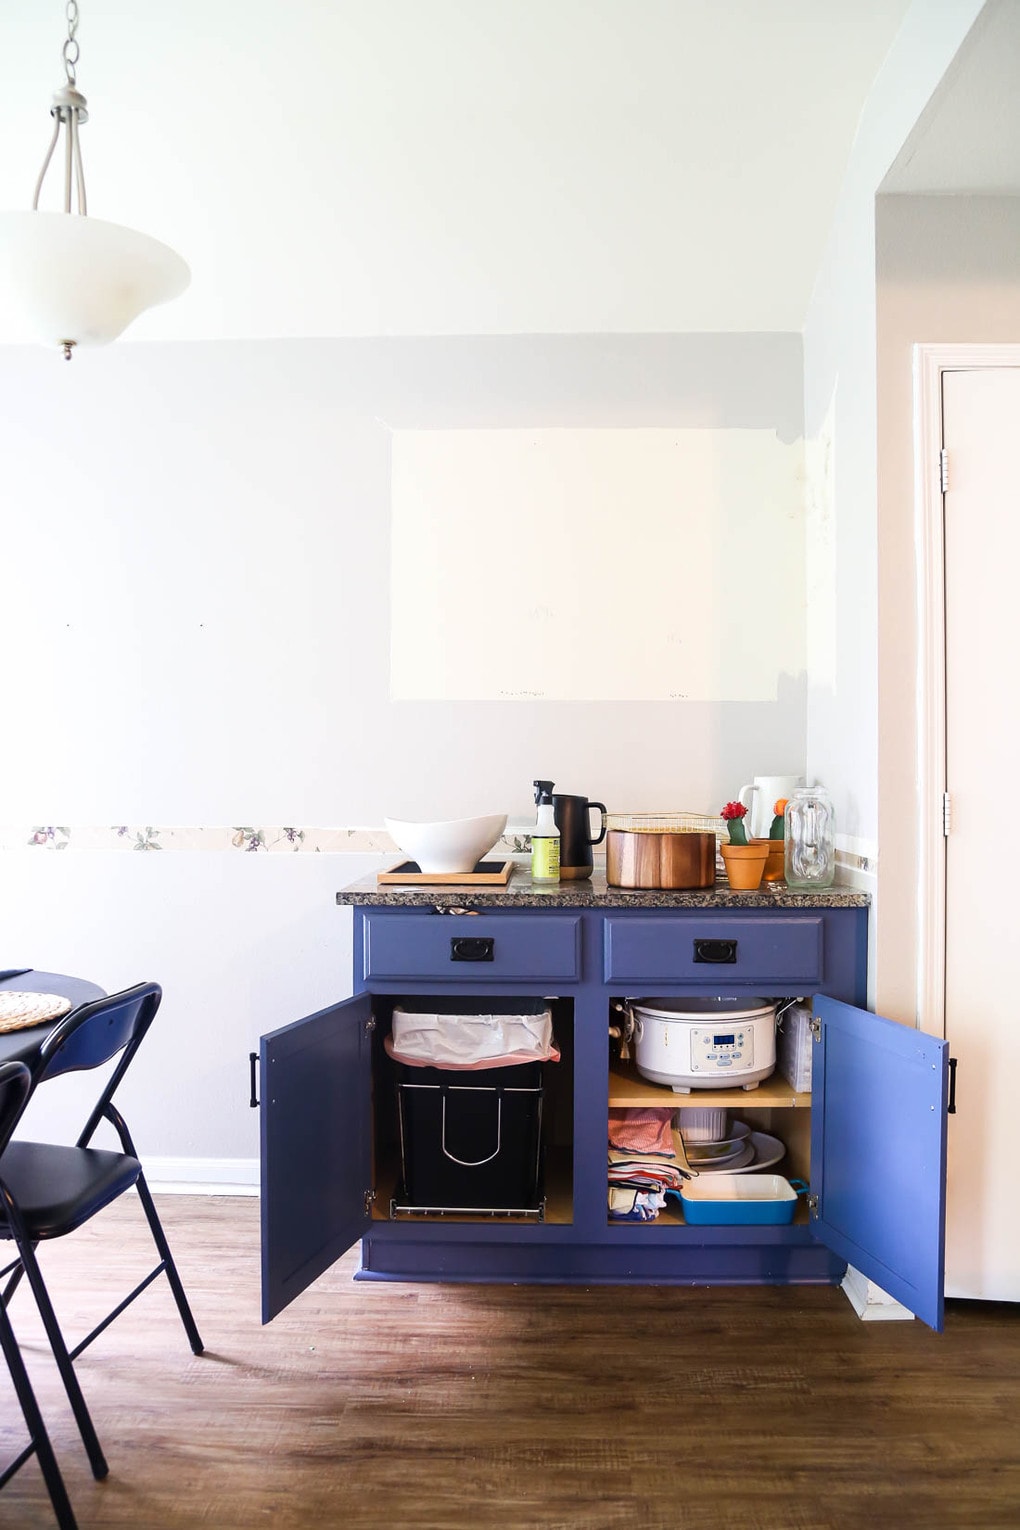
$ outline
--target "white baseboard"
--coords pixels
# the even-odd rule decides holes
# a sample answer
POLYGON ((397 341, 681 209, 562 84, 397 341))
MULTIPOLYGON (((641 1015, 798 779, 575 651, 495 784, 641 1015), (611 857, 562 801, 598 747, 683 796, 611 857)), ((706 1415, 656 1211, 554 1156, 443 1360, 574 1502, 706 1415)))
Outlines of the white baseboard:
POLYGON ((853 1267, 848 1265, 841 1287, 860 1318, 865 1321, 900 1321, 913 1320, 914 1316, 909 1310, 853 1267))
POLYGON ((257 1196, 259 1192, 259 1163, 257 1159, 209 1159, 166 1157, 154 1157, 144 1159, 143 1166, 147 1182, 154 1193, 257 1196))

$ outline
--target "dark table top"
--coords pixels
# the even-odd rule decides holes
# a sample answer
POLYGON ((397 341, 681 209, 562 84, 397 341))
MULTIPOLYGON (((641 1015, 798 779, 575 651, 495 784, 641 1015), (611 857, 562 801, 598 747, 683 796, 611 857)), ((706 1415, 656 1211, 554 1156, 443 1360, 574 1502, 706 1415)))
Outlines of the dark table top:
MULTIPOLYGON (((70 999, 73 1008, 104 996, 105 991, 93 983, 72 976, 31 970, 0 976, 0 991, 53 993, 70 999)), ((0 1034, 0 1062, 15 1060, 31 1062, 42 1042, 57 1021, 46 1021, 27 1028, 0 1034)))

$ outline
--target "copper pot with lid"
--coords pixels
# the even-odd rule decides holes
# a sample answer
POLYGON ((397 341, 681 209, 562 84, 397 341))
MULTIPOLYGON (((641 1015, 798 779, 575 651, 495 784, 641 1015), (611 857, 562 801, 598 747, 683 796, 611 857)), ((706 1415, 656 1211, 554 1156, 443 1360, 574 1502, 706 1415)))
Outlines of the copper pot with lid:
POLYGON ((717 841, 725 827, 722 820, 689 813, 660 813, 656 814, 606 814, 606 877, 608 886, 645 890, 679 890, 709 888, 715 884, 717 841))

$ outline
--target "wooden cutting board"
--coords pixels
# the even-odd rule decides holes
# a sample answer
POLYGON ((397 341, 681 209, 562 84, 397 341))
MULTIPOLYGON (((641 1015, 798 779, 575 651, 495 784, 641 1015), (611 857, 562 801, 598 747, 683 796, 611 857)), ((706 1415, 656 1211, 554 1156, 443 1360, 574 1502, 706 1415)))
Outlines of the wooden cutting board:
POLYGON ((377 875, 377 884, 426 885, 504 885, 508 883, 513 869, 513 861, 481 861, 470 873, 424 873, 419 870, 417 862, 407 860, 377 875))

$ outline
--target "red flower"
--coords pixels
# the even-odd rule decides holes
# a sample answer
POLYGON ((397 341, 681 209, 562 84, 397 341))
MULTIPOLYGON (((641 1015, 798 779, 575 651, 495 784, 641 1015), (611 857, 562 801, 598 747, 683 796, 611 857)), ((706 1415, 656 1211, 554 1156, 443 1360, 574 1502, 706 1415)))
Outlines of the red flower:
POLYGON ((722 810, 721 815, 724 820, 742 819, 747 813, 747 807, 737 801, 732 801, 726 803, 722 810))

